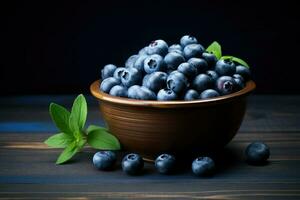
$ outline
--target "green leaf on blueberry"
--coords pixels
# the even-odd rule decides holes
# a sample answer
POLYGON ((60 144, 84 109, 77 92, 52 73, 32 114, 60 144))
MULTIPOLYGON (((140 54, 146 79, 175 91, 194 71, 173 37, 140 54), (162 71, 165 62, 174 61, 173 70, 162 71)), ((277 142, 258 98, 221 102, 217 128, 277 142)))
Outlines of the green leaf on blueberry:
POLYGON ((57 127, 61 132, 50 137, 43 142, 50 147, 57 148, 65 148, 58 158, 55 164, 60 164, 64 163, 69 160, 87 144, 87 143, 94 148, 100 149, 111 150, 120 150, 120 144, 117 138, 108 132, 106 128, 94 125, 90 125, 86 131, 84 131, 84 127, 86 122, 87 114, 87 103, 85 98, 81 93, 75 100, 72 107, 71 113, 63 107, 55 103, 51 103, 49 109, 50 114, 53 121, 57 127))
POLYGON ((225 59, 223 60, 228 59, 229 59, 244 66, 248 68, 250 68, 250 66, 243 60, 239 58, 232 56, 222 56, 221 59, 225 59))
POLYGON ((215 41, 207 47, 206 51, 210 53, 213 53, 219 60, 222 56, 222 53, 221 46, 218 42, 215 41))

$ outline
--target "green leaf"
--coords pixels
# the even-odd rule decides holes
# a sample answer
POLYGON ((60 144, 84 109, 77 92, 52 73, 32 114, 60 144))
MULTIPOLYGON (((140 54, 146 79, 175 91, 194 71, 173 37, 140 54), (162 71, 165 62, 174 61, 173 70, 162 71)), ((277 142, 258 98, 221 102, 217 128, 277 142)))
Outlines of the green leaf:
POLYGON ((220 58, 223 59, 229 59, 244 66, 248 68, 250 68, 250 66, 243 60, 239 58, 232 56, 224 56, 220 58))
POLYGON ((50 137, 45 141, 43 142, 46 144, 50 147, 59 148, 64 148, 74 141, 74 137, 68 134, 64 133, 58 133, 60 134, 56 134, 50 137))
POLYGON ((87 104, 85 99, 83 95, 81 93, 75 100, 73 104, 71 113, 69 121, 69 125, 71 129, 73 132, 77 131, 81 131, 84 127, 86 121, 87 115, 87 104))
POLYGON ((221 46, 218 42, 214 41, 212 44, 207 47, 206 51, 207 51, 214 54, 219 60, 222 56, 222 53, 221 46))
POLYGON ((49 111, 52 119, 55 124, 59 130, 60 129, 63 132, 67 134, 72 134, 72 132, 70 129, 69 124, 70 112, 68 111, 63 107, 57 104, 53 103, 51 103, 49 107, 49 111))
POLYGON ((76 144, 76 142, 72 142, 72 143, 68 145, 60 155, 57 160, 56 163, 56 164, 60 164, 64 163, 69 160, 77 153, 79 149, 76 144))
POLYGON ((93 125, 90 125, 87 129, 87 134, 88 134, 93 131, 99 129, 106 131, 109 131, 105 128, 100 126, 93 125))
POLYGON ((119 150, 120 148, 120 144, 117 138, 111 134, 107 131, 103 129, 93 129, 87 136, 87 140, 88 144, 94 148, 98 149, 107 150, 119 150))

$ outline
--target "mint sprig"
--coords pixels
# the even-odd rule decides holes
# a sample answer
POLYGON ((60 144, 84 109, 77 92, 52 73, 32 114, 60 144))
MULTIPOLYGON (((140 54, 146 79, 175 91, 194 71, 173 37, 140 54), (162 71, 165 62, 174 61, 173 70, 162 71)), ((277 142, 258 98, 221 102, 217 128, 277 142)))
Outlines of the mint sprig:
POLYGON ((214 41, 213 43, 209 45, 206 49, 207 52, 214 54, 217 58, 218 59, 220 59, 222 56, 222 51, 221 46, 218 42, 214 41))
POLYGON ((228 59, 240 64, 248 68, 250 68, 250 66, 243 60, 239 58, 232 56, 222 56, 221 59, 226 60, 224 59, 228 59))
POLYGON ((49 147, 58 148, 65 148, 63 152, 59 156, 55 164, 60 164, 64 163, 69 160, 84 147, 87 143, 94 148, 98 149, 109 150, 118 150, 121 148, 118 139, 114 136, 105 128, 98 126, 90 125, 87 130, 83 130, 85 125, 87 116, 87 104, 85 99, 82 94, 75 99, 70 113, 67 109, 57 104, 53 103, 50 104, 49 109, 50 114, 53 121, 57 127, 61 132, 50 137, 43 143, 47 144, 49 147))

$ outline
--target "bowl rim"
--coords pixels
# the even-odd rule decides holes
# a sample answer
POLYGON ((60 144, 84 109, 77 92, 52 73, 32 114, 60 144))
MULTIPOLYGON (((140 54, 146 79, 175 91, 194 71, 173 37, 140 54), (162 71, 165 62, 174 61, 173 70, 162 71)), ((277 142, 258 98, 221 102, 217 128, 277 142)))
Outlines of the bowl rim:
POLYGON ((130 106, 154 107, 167 108, 179 107, 202 106, 212 105, 226 102, 231 101, 237 98, 247 95, 251 92, 256 88, 256 84, 253 80, 249 80, 244 88, 234 93, 213 98, 188 101, 180 100, 168 101, 146 100, 139 100, 127 98, 113 96, 103 92, 99 90, 100 86, 100 80, 95 80, 90 86, 90 91, 92 95, 100 101, 118 104, 130 106))

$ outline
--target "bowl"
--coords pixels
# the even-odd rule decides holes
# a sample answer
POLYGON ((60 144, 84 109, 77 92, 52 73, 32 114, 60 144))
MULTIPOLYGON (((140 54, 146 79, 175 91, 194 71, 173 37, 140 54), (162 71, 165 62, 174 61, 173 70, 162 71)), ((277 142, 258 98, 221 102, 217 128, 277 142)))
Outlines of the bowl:
POLYGON ((147 160, 152 160, 158 155, 162 153, 171 153, 175 155, 196 154, 206 151, 223 148, 236 134, 243 120, 246 109, 246 102, 248 94, 256 88, 254 81, 248 81, 245 88, 237 92, 227 95, 209 99, 188 101, 160 101, 138 100, 112 96, 99 90, 100 81, 96 81, 91 84, 90 89, 91 93, 99 102, 101 112, 110 132, 118 138, 124 150, 139 153, 147 160))

